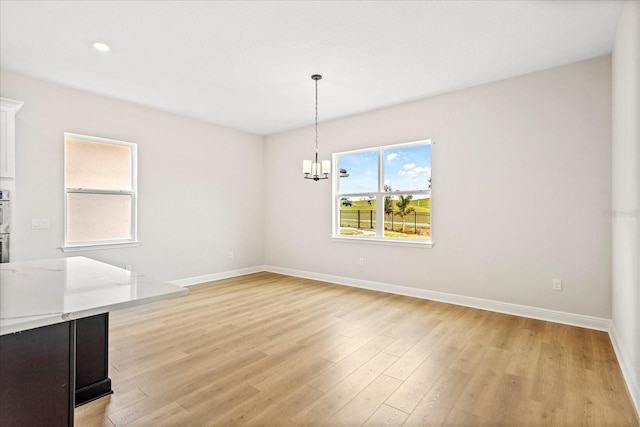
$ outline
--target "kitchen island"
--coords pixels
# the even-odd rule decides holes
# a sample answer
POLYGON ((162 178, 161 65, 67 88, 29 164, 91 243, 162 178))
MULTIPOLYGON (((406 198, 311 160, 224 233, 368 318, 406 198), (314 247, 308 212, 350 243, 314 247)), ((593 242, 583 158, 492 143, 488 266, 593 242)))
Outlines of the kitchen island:
POLYGON ((0 264, 0 425, 14 426, 29 425, 73 426, 73 407, 111 393, 111 381, 108 377, 108 317, 110 311, 141 305, 187 294, 188 290, 179 286, 166 283, 148 281, 132 272, 84 257, 74 257, 26 262, 0 264))

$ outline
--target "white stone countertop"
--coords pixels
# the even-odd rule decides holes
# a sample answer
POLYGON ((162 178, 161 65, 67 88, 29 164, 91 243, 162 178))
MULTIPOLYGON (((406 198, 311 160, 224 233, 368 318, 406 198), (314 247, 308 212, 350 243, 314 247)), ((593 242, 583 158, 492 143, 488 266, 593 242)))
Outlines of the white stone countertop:
POLYGON ((0 335, 12 333, 63 322, 188 294, 188 289, 173 284, 149 281, 133 272, 84 257, 63 258, 11 263, 0 263, 0 335))

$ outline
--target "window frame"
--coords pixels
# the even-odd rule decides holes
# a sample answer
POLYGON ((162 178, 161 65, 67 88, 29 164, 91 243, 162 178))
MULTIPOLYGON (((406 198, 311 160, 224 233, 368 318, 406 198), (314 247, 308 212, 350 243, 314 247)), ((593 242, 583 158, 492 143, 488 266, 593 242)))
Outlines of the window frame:
POLYGON ((61 248, 63 252, 68 252, 137 246, 139 242, 137 238, 137 219, 138 215, 137 202, 138 197, 137 184, 137 144, 135 143, 99 137, 85 135, 67 132, 64 132, 63 144, 69 138, 91 142, 123 146, 128 146, 131 150, 130 169, 131 175, 131 190, 125 190, 91 189, 83 188, 75 188, 67 187, 67 172, 66 168, 67 160, 67 152, 66 145, 64 147, 64 164, 63 168, 64 190, 64 199, 63 203, 64 209, 64 243, 61 248), (74 242, 68 241, 68 199, 70 194, 122 195, 126 195, 131 197, 130 225, 130 237, 126 239, 116 239, 74 242))
POLYGON ((433 196, 432 186, 426 190, 408 190, 384 192, 385 173, 384 166, 384 151, 392 149, 399 149, 417 146, 428 145, 432 147, 431 163, 429 166, 432 171, 434 142, 431 138, 410 142, 372 147, 333 153, 332 158, 333 165, 332 196, 332 240, 339 242, 349 242, 429 248, 433 247, 433 210, 430 215, 430 232, 429 239, 396 238, 384 237, 384 208, 378 208, 384 205, 384 196, 417 195, 429 194, 431 200, 433 196), (376 192, 352 193, 345 193, 339 192, 340 174, 340 158, 343 156, 370 152, 378 152, 378 187, 376 192), (340 234, 340 207, 342 198, 371 197, 375 197, 376 203, 376 236, 364 237, 354 237, 340 234))

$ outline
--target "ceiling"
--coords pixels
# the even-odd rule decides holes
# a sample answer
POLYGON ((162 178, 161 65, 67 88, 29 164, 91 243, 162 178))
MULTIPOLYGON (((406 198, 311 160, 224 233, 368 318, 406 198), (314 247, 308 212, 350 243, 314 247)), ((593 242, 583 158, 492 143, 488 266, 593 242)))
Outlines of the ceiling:
POLYGON ((567 1, 256 1, 0 1, 0 68, 26 75, 266 136, 314 123, 314 72, 324 75, 319 82, 319 121, 329 120, 610 53, 623 3, 617 0, 567 1), (91 46, 97 40, 111 46, 109 53, 100 53, 91 46))

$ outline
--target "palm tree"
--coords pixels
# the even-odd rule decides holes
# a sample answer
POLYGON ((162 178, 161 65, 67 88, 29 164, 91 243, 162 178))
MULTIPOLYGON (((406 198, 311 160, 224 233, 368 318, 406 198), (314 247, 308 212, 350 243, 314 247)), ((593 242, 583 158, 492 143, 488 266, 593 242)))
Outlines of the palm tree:
MULTIPOLYGON (((385 216, 388 215, 391 217, 391 223, 392 221, 391 228, 389 229, 393 230, 393 209, 392 200, 390 196, 385 196, 384 199, 384 212, 385 216)), ((385 184, 384 187, 384 192, 391 192, 392 190, 391 185, 385 184)), ((386 228, 386 218, 385 220, 385 230, 386 228)))
MULTIPOLYGON (((384 201, 384 209, 385 215, 389 215, 393 214, 393 210, 392 201, 390 196, 385 196, 384 201)), ((384 187, 384 191, 387 192, 391 192, 392 190, 391 186, 385 183, 384 187)))
POLYGON ((396 206, 400 209, 395 214, 402 218, 402 231, 405 232, 405 216, 411 213, 416 211, 414 208, 409 206, 411 200, 413 196, 411 195, 404 196, 400 194, 400 200, 396 202, 396 206))

